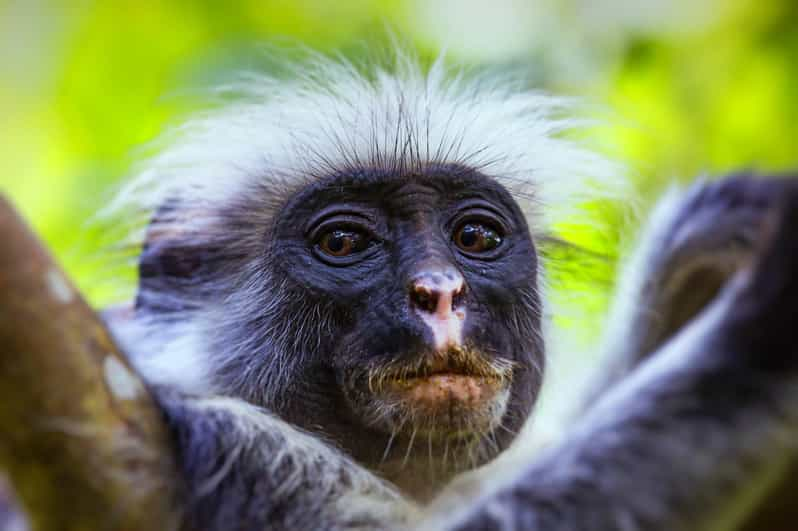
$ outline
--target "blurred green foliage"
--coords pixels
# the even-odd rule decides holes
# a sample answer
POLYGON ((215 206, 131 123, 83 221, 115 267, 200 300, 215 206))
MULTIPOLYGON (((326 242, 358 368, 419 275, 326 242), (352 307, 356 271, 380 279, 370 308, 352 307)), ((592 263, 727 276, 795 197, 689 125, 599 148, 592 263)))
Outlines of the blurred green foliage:
MULTIPOLYGON (((198 106, 203 89, 225 81, 242 68, 268 68, 269 56, 280 46, 305 45, 324 51, 342 51, 350 56, 369 52, 366 43, 383 40, 387 27, 431 57, 444 45, 455 61, 520 66, 543 88, 580 97, 599 106, 605 125, 591 132, 591 140, 627 163, 644 208, 667 182, 740 169, 785 170, 798 166, 798 3, 793 0, 721 0, 702 2, 650 0, 643 2, 609 1, 598 10, 590 0, 542 0, 525 4, 506 0, 491 2, 433 0, 275 1, 48 1, 0 0, 0 189, 9 194, 96 304, 115 298, 114 273, 103 266, 101 238, 85 224, 107 200, 144 145, 179 116, 198 106), (491 29, 478 9, 493 10, 483 15, 502 16, 491 29), (512 21, 516 40, 507 39, 501 21, 512 21), (502 42, 503 48, 473 43, 502 42)), ((620 234, 627 232, 626 212, 601 206, 611 233, 569 234, 598 255, 615 256, 620 234)))

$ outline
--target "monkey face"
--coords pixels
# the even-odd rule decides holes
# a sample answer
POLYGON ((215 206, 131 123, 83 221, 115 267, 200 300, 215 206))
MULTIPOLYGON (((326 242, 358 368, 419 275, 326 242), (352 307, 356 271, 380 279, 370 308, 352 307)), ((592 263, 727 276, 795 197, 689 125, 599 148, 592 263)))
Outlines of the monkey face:
POLYGON ((388 441, 425 437, 424 454, 455 440, 481 443, 490 439, 493 454, 508 444, 527 416, 539 387, 543 360, 535 249, 522 212, 506 189, 480 173, 460 167, 441 166, 409 175, 368 170, 329 177, 303 189, 285 203, 269 243, 268 260, 284 280, 283 289, 305 305, 304 315, 313 322, 285 324, 290 327, 313 331, 315 341, 307 340, 309 352, 301 352, 301 382, 292 386, 283 414, 303 426, 324 431, 342 445, 378 446, 381 453, 388 441))

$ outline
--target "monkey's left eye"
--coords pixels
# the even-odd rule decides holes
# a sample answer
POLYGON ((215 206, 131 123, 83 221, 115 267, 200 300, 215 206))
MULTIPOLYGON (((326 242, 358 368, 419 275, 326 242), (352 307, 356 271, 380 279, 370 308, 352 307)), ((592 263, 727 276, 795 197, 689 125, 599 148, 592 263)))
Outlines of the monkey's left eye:
POLYGON ((453 239, 458 248, 469 253, 482 253, 493 250, 501 244, 502 238, 498 231, 487 225, 476 222, 468 222, 461 225, 455 232, 453 239))
POLYGON ((337 229, 324 233, 318 241, 317 245, 322 252, 333 257, 344 257, 365 250, 369 244, 369 237, 364 233, 349 229, 337 229))

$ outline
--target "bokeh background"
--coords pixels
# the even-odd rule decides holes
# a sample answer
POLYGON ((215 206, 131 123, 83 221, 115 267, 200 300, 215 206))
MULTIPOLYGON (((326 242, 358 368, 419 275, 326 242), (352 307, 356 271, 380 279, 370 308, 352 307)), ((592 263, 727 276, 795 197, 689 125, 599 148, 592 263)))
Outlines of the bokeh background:
MULTIPOLYGON (((117 277, 130 280, 132 268, 120 273, 105 267, 102 233, 90 222, 152 140, 168 125, 202 104, 210 88, 234 78, 242 69, 272 69, 277 57, 301 45, 354 57, 372 52, 396 36, 418 50, 421 57, 435 57, 444 49, 449 60, 465 65, 510 67, 522 70, 534 86, 583 99, 596 111, 602 125, 590 131, 591 141, 628 165, 633 194, 642 211, 669 182, 743 169, 782 171, 798 167, 798 2, 791 0, 254 0, 243 1, 53 0, 0 0, 0 189, 18 205, 92 302, 100 306, 119 296, 117 277)), ((623 235, 631 231, 626 213, 604 205, 602 213, 612 231, 581 235, 581 243, 609 259, 601 277, 612 278, 612 260, 623 235)), ((591 315, 600 315, 610 281, 575 291, 591 315)))

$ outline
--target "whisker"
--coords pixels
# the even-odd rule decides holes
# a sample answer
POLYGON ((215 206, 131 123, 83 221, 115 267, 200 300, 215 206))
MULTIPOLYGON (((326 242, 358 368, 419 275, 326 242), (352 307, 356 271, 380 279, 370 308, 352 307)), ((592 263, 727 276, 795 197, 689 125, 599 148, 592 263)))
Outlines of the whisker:
POLYGON ((409 441, 406 453, 402 462, 401 468, 404 469, 406 466, 409 459, 414 442, 417 432, 417 427, 414 427, 411 437, 409 441))

